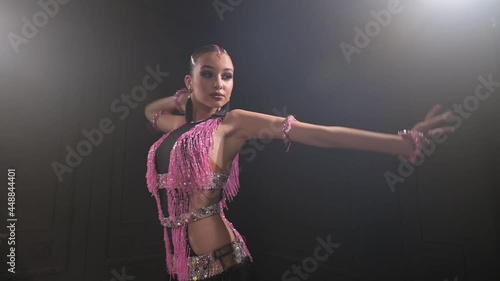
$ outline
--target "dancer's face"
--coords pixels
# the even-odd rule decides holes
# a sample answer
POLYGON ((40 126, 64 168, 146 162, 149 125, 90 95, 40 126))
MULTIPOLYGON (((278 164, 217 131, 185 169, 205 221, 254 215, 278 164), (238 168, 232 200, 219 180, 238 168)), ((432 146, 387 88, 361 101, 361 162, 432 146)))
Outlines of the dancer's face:
POLYGON ((209 52, 199 56, 195 67, 191 76, 187 74, 185 78, 186 86, 191 86, 193 90, 191 96, 194 102, 196 101, 203 104, 208 107, 213 108, 220 108, 229 101, 232 92, 233 86, 234 67, 230 58, 227 54, 223 53, 218 57, 216 52, 209 52), (215 92, 218 92, 223 95, 219 97, 215 96, 215 92))

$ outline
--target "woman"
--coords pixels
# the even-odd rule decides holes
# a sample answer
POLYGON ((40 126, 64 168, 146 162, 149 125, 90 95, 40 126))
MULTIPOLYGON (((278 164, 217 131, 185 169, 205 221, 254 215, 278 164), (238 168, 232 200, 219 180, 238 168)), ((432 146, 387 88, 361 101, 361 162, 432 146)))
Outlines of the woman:
POLYGON ((187 89, 180 90, 173 96, 161 99, 146 106, 145 114, 155 128, 165 133, 151 148, 148 155, 148 171, 146 176, 149 190, 156 199, 160 220, 164 228, 167 267, 170 274, 180 281, 191 280, 256 280, 251 256, 242 237, 225 217, 222 209, 227 208, 226 201, 231 200, 238 193, 238 152, 247 140, 258 138, 265 129, 267 138, 282 139, 288 147, 292 141, 318 147, 359 149, 401 155, 411 162, 417 158, 421 146, 427 142, 426 136, 454 132, 452 127, 433 128, 452 116, 451 112, 437 115, 441 107, 437 106, 430 110, 425 119, 410 130, 400 131, 398 135, 393 135, 335 126, 322 126, 300 122, 290 115, 285 118, 237 109, 229 111, 229 102, 232 94, 234 69, 231 59, 226 50, 214 44, 198 48, 191 56, 190 73, 183 78, 187 89))

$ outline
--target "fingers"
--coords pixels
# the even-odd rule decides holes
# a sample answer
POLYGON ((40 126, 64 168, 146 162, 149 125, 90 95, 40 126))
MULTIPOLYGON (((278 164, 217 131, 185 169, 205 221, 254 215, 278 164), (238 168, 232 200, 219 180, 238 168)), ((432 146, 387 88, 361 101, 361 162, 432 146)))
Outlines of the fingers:
POLYGON ((441 105, 439 104, 435 104, 437 105, 434 105, 431 109, 426 115, 424 120, 432 119, 441 109, 441 105))
POLYGON ((447 120, 451 119, 455 117, 453 113, 450 111, 444 113, 431 118, 430 120, 426 120, 424 121, 419 124, 419 130, 426 132, 427 131, 435 127, 446 120, 447 120))
POLYGON ((440 135, 453 133, 455 129, 454 127, 450 126, 446 127, 444 127, 432 129, 428 131, 428 137, 432 137, 436 135, 440 135))

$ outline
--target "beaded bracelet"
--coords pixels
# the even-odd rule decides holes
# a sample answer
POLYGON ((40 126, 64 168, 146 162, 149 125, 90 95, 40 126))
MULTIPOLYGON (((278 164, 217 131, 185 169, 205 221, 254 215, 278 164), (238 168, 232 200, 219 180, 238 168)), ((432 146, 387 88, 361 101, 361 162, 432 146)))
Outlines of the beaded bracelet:
POLYGON ((166 113, 167 113, 169 112, 165 109, 163 109, 156 113, 150 121, 153 127, 154 128, 158 130, 157 123, 158 118, 162 115, 166 113))
POLYGON ((178 100, 179 96, 184 93, 189 93, 189 91, 185 88, 178 90, 174 95, 174 99, 176 106, 178 112, 182 114, 185 113, 182 109, 180 104, 178 100))
POLYGON ((283 141, 285 145, 286 151, 287 153, 289 149, 290 148, 291 142, 289 138, 289 133, 291 129, 291 126, 294 121, 297 121, 293 115, 290 115, 285 118, 282 131, 283 131, 283 141))
POLYGON ((419 158, 420 156, 422 147, 428 144, 429 140, 424 136, 424 134, 418 131, 414 130, 401 130, 403 131, 398 131, 398 135, 411 140, 413 144, 414 149, 413 150, 407 157, 400 155, 402 156, 404 160, 408 161, 413 164, 415 164, 418 157, 419 158))

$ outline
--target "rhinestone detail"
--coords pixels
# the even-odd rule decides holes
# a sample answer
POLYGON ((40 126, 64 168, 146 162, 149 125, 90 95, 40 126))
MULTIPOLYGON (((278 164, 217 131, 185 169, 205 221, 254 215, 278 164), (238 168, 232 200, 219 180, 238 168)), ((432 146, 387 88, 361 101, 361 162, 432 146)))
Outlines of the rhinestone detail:
MULTIPOLYGON (((227 181, 229 177, 229 174, 225 173, 212 173, 212 180, 210 185, 204 189, 210 190, 215 189, 222 189, 224 185, 227 181)), ((167 175, 168 174, 165 173, 161 174, 157 174, 157 188, 160 189, 166 189, 167 183, 167 175)))
MULTIPOLYGON (((213 258, 213 251, 199 256, 190 257, 189 264, 189 280, 200 280, 215 276, 215 275, 223 273, 224 271, 223 265, 219 259, 215 260, 213 258)), ((242 243, 242 242, 236 239, 228 245, 231 245, 233 250, 233 257, 236 264, 242 263, 248 256, 242 243)))
POLYGON ((182 215, 175 217, 166 217, 161 221, 162 225, 168 228, 179 227, 183 225, 198 221, 207 217, 215 215, 220 213, 220 203, 216 203, 211 205, 197 209, 191 212, 182 214, 182 215))

